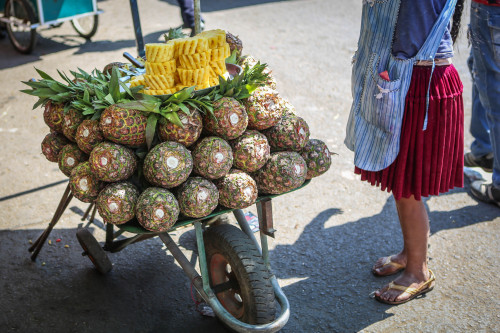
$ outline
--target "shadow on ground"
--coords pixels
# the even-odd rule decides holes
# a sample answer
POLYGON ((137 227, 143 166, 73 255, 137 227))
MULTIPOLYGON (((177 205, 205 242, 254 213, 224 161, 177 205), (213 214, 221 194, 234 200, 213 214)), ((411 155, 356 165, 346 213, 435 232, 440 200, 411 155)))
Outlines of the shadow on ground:
MULTIPOLYGON (((268 3, 294 1, 292 0, 240 0, 236 1, 232 0, 202 0, 200 5, 202 13, 205 12, 210 12, 238 8, 257 5, 260 5, 268 3)), ((168 3, 172 5, 178 6, 178 0, 158 0, 163 1, 168 3)))

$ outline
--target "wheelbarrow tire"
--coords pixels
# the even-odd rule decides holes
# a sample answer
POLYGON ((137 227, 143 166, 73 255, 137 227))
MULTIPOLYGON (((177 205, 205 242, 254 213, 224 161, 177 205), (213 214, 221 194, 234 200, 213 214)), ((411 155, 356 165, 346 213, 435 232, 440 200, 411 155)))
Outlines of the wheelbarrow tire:
POLYGON ((71 23, 75 31, 82 37, 86 39, 89 39, 95 35, 97 31, 98 23, 98 14, 94 15, 85 16, 80 18, 72 19, 71 23))
POLYGON ((221 224, 208 228, 204 233, 204 239, 210 282, 212 288, 222 306, 238 320, 253 325, 270 323, 275 319, 276 307, 274 293, 271 281, 271 274, 267 268, 259 251, 247 235, 235 226, 227 224, 221 224))
MULTIPOLYGON (((25 54, 30 54, 35 46, 37 37, 36 28, 31 28, 20 34, 13 30, 14 27, 14 23, 7 23, 6 26, 8 36, 14 48, 19 52, 25 54)), ((35 13, 31 3, 26 0, 7 0, 5 6, 4 17, 9 19, 13 13, 14 17, 19 20, 23 21, 24 24, 34 24, 36 21, 35 13)))
POLYGON ((93 235, 85 228, 78 230, 76 234, 78 240, 80 244, 84 251, 83 255, 87 255, 95 267, 100 273, 105 274, 112 270, 112 264, 105 252, 93 235))

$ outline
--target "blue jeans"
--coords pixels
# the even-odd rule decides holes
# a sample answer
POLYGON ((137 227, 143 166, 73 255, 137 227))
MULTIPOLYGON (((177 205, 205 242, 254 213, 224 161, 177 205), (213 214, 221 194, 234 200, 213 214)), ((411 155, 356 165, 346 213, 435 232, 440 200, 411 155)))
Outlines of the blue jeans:
POLYGON ((471 36, 471 52, 468 62, 473 81, 472 102, 472 113, 470 131, 474 139, 470 149, 474 156, 479 157, 493 152, 494 157, 493 174, 493 186, 500 188, 500 7, 480 4, 475 2, 471 2, 470 32, 471 36))

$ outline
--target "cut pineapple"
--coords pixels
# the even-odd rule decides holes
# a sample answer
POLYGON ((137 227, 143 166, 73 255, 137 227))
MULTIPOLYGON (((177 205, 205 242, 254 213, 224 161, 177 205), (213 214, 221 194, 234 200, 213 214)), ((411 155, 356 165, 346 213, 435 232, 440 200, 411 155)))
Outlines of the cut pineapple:
POLYGON ((220 29, 215 29, 217 30, 211 30, 205 31, 199 34, 197 36, 204 37, 208 40, 208 46, 210 49, 214 49, 225 46, 226 40, 226 33, 225 31, 220 29))
POLYGON ((180 67, 182 67, 188 69, 195 69, 200 68, 207 67, 209 59, 210 59, 210 50, 208 50, 208 51, 200 53, 190 54, 185 54, 179 55, 179 59, 180 67))
POLYGON ((181 84, 189 86, 201 84, 207 80, 208 78, 209 70, 208 66, 204 68, 196 69, 192 70, 183 68, 178 68, 177 71, 178 72, 181 84))
POLYGON ((217 49, 212 49, 211 56, 211 60, 209 61, 214 61, 223 60, 230 56, 230 49, 229 44, 226 43, 223 47, 215 48, 217 49))
POLYGON ((131 88, 141 85, 145 86, 146 84, 143 75, 140 75, 132 77, 130 81, 129 80, 130 85, 130 89, 131 88))
POLYGON ((169 61, 174 58, 174 43, 150 43, 145 45, 146 53, 146 58, 149 62, 156 63, 160 63, 169 61))
POLYGON ((148 74, 155 75, 163 75, 173 73, 176 71, 176 61, 177 60, 173 59, 171 60, 166 62, 156 63, 148 61, 145 62, 146 73, 148 74))
POLYGON ((215 75, 210 74, 212 75, 210 76, 215 76, 222 75, 226 72, 227 72, 225 61, 223 58, 222 60, 212 61, 209 64, 210 67, 215 74, 215 75))
POLYGON ((164 75, 144 75, 144 76, 146 83, 151 89, 156 90, 161 90, 173 88, 175 85, 175 81, 173 73, 172 74, 164 75))
POLYGON ((204 52, 208 51, 208 40, 205 38, 197 36, 193 37, 178 39, 174 39, 175 47, 175 55, 178 56, 185 54, 192 54, 204 52))
POLYGON ((140 92, 149 95, 168 95, 177 92, 177 90, 176 88, 173 88, 169 89, 164 89, 160 90, 150 89, 143 90, 140 92))
POLYGON ((215 86, 219 85, 219 77, 209 77, 209 86, 215 86))

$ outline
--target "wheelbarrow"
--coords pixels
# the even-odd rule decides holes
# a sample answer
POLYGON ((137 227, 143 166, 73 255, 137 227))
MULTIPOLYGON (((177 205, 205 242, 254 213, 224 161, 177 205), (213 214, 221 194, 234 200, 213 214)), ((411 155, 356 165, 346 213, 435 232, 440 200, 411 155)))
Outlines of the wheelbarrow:
POLYGON ((95 35, 98 25, 98 14, 103 12, 97 10, 96 0, 0 0, 0 12, 3 12, 3 17, 0 15, 0 24, 5 24, 6 29, 10 40, 15 49, 21 53, 28 54, 32 52, 36 43, 37 36, 36 29, 41 26, 53 27, 61 25, 65 21, 70 21, 76 32, 82 37, 88 39, 95 35))
MULTIPOLYGON (((105 224, 106 235, 104 246, 100 244, 87 228, 80 228, 75 235, 83 249, 82 255, 87 256, 98 271, 104 275, 112 269, 112 265, 106 252, 115 253, 134 243, 158 236, 182 268, 200 296, 212 309, 217 317, 228 327, 237 332, 275 332, 284 327, 290 316, 289 303, 270 268, 267 237, 274 237, 275 233, 272 212, 272 198, 279 195, 264 195, 257 198, 256 205, 258 216, 260 236, 260 246, 246 219, 244 212, 240 209, 228 209, 220 206, 208 216, 198 219, 180 218, 173 227, 166 232, 157 233, 146 230, 135 219, 122 225, 105 224), (200 275, 168 233, 191 225, 195 227, 200 271, 200 275), (239 226, 229 224, 226 214, 233 213, 239 226), (280 313, 276 315, 275 301, 280 305, 280 313), (133 237, 123 237, 124 232, 132 233, 133 237)), ((32 253, 31 260, 35 260, 51 231, 62 215, 73 197, 68 185, 49 225, 28 250, 32 253)), ((89 224, 93 223, 97 208, 92 202, 84 214, 82 220, 89 218, 89 224)), ((307 185, 311 180, 307 180, 303 185, 294 191, 307 185)))

